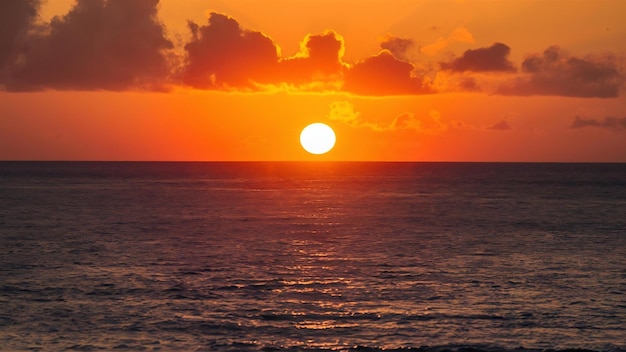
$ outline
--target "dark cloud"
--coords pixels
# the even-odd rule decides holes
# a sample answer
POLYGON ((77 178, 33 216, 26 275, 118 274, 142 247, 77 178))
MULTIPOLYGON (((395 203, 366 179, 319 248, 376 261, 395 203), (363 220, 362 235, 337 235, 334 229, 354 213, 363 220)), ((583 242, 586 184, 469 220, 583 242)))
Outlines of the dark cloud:
POLYGON ((400 95, 433 93, 432 89, 422 81, 423 80, 413 76, 414 67, 410 63, 401 61, 396 58, 387 50, 383 50, 377 55, 366 59, 356 64, 350 69, 346 71, 344 78, 344 90, 357 94, 368 95, 400 95))
POLYGON ((522 71, 527 75, 509 83, 500 88, 499 93, 510 95, 546 95, 580 97, 598 97, 602 98, 617 97, 624 80, 618 68, 617 58, 609 57, 594 57, 590 56, 582 58, 572 56, 558 47, 554 46, 545 50, 542 55, 534 54, 529 56, 522 62, 522 71))
POLYGON ((414 43, 412 39, 395 37, 396 36, 388 36, 380 43, 380 47, 387 50, 392 53, 393 56, 397 58, 402 60, 406 59, 406 55, 408 50, 413 47, 414 43))
POLYGON ((0 72, 8 64, 15 59, 15 56, 19 50, 20 43, 23 39, 28 29, 36 17, 41 1, 39 0, 2 0, 0 3, 0 72))
POLYGON ((516 70, 515 66, 507 59, 510 53, 510 49, 507 45, 500 43, 494 43, 492 46, 485 48, 472 49, 465 51, 463 55, 449 62, 444 62, 440 63, 442 69, 460 72, 466 71, 483 72, 515 72, 516 70))
POLYGON ((324 89, 328 86, 357 94, 374 95, 431 93, 430 89, 424 85, 420 79, 412 76, 414 68, 411 64, 399 60, 386 50, 351 67, 342 61, 344 46, 343 38, 334 32, 328 31, 320 35, 308 35, 301 44, 300 52, 289 58, 280 59, 278 48, 270 38, 259 32, 242 29, 236 20, 220 14, 212 13, 207 26, 201 26, 191 23, 192 39, 185 47, 188 54, 188 60, 182 75, 184 83, 194 87, 208 89, 257 89, 260 84, 285 84, 308 90, 324 89))
POLYGON ((281 59, 278 48, 271 38, 260 32, 243 29, 236 20, 221 14, 211 13, 208 25, 200 26, 194 23, 189 24, 192 34, 192 40, 184 46, 189 57, 182 73, 183 83, 194 87, 207 89, 242 88, 252 89, 258 84, 277 84, 284 83, 297 86, 332 80, 340 80, 346 65, 340 60, 344 50, 343 38, 331 31, 318 35, 308 35, 301 44, 301 51, 291 58, 281 59))
POLYGON ((216 89, 226 87, 251 87, 253 81, 267 81, 277 68, 278 56, 277 48, 270 38, 259 32, 242 29, 236 20, 221 14, 211 13, 207 25, 200 26, 192 22, 188 23, 192 34, 191 41, 184 46, 188 56, 186 65, 183 70, 182 79, 185 84, 199 88, 216 89))
MULTIPOLYGON (((380 53, 350 65, 342 61, 346 43, 340 35, 332 31, 307 35, 301 44, 299 53, 291 57, 281 58, 279 48, 270 37, 261 32, 242 28, 236 20, 225 15, 212 13, 205 25, 189 22, 190 38, 184 45, 185 56, 173 57, 173 44, 166 36, 165 28, 157 17, 158 0, 79 0, 65 16, 53 18, 49 24, 36 23, 40 0, 0 0, 0 86, 9 91, 27 91, 49 89, 65 89, 88 90, 164 89, 168 84, 180 84, 201 89, 232 90, 263 90, 268 85, 285 86, 306 91, 333 90, 365 95, 407 95, 435 93, 432 84, 418 75, 414 66, 405 57, 414 44, 411 39, 388 36, 379 43, 383 49, 380 53)), ((506 95, 548 95, 582 97, 617 97, 624 82, 619 59, 611 56, 575 57, 557 47, 550 47, 542 53, 527 56, 521 66, 521 72, 512 79, 508 76, 476 75, 481 72, 513 72, 517 70, 509 60, 510 48, 500 42, 488 47, 468 50, 461 56, 439 65, 447 72, 449 90, 475 91, 486 90, 506 95)), ((466 29, 460 27, 447 40, 468 41, 473 38, 466 29)), ((595 120, 581 120, 577 124, 592 121, 588 126, 611 128, 595 120)), ((492 129, 504 129, 508 126, 495 124, 492 129)), ((614 123, 609 119, 604 124, 614 123)))
POLYGON ((75 5, 64 17, 54 17, 44 34, 33 34, 24 40, 24 48, 5 83, 8 90, 73 89, 98 89, 119 90, 132 88, 155 89, 162 83, 170 72, 164 51, 173 47, 172 43, 165 37, 165 29, 157 18, 157 10, 158 0, 78 0, 75 5))
POLYGON ((0 84, 8 91, 30 91, 50 89, 85 90, 165 89, 168 84, 181 84, 202 89, 241 89, 254 90, 263 89, 263 85, 286 85, 305 90, 331 89, 369 95, 432 93, 431 89, 415 76, 413 65, 399 59, 413 43, 408 39, 390 37, 381 44, 386 50, 351 66, 343 62, 344 42, 341 36, 331 31, 316 35, 308 35, 301 44, 301 51, 290 58, 281 58, 278 46, 263 33, 242 28, 236 20, 222 14, 212 13, 204 26, 189 21, 190 38, 184 46, 186 57, 173 58, 173 43, 166 36, 165 28, 157 17, 158 0, 78 0, 66 15, 51 19, 51 23, 34 25, 41 0, 0 0, 0 84))
POLYGON ((512 129, 512 128, 509 123, 505 120, 500 120, 500 121, 489 127, 488 128, 488 129, 498 131, 507 131, 512 129))
POLYGON ((614 131, 626 131, 626 118, 607 117, 603 120, 589 119, 584 119, 578 116, 577 115, 571 125, 571 128, 576 129, 588 127, 593 127, 602 128, 614 131))
POLYGON ((286 59, 280 62, 280 68, 277 74, 277 78, 282 81, 294 84, 301 84, 318 81, 331 81, 340 79, 345 66, 342 61, 344 46, 343 38, 330 30, 321 35, 311 35, 307 36, 301 45, 302 49, 295 57, 286 59))

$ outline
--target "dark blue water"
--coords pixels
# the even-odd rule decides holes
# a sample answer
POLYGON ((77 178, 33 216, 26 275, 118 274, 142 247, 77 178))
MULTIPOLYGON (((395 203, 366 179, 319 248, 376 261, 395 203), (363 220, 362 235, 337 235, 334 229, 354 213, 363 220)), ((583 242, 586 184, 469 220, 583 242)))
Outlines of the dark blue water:
POLYGON ((318 351, 443 350, 563 349, 626 350, 626 164, 390 163, 118 163, 0 162, 0 350, 318 351))

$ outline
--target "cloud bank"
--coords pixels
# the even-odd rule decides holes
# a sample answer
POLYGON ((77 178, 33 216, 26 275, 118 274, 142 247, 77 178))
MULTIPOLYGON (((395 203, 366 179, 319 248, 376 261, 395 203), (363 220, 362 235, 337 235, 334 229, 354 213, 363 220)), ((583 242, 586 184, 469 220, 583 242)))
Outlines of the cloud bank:
POLYGON ((189 36, 180 46, 175 46, 158 16, 158 0, 78 0, 66 15, 53 18, 49 23, 41 23, 37 15, 41 0, 0 0, 0 88, 10 91, 34 91, 52 89, 71 90, 165 90, 179 86, 200 89, 235 91, 255 91, 284 88, 299 91, 328 91, 370 96, 431 94, 452 91, 478 91, 486 87, 495 87, 491 93, 506 95, 548 95, 609 98, 617 97, 624 84, 621 61, 615 57, 573 56, 554 45, 540 54, 529 54, 518 69, 509 59, 511 48, 504 43, 495 43, 491 46, 466 50, 462 55, 445 62, 439 62, 439 71, 428 61, 452 43, 474 43, 471 31, 460 26, 447 37, 413 51, 416 40, 388 35, 382 39, 379 52, 354 62, 345 62, 344 57, 346 43, 341 35, 332 31, 307 35, 300 44, 300 51, 291 57, 283 57, 280 48, 268 34, 241 27, 237 20, 223 14, 211 13, 205 23, 188 22, 189 36), (447 80, 437 86, 426 77, 435 77, 439 74, 447 80))
POLYGON ((541 54, 532 54, 525 58, 522 64, 522 70, 525 75, 501 87, 498 93, 509 95, 549 95, 558 96, 612 98, 618 96, 620 88, 624 82, 624 78, 620 72, 618 59, 610 56, 604 57, 589 56, 582 58, 573 56, 555 45, 547 49, 541 54))
POLYGON ((0 69, 4 68, 14 60, 20 49, 20 44, 29 29, 32 25, 37 15, 41 2, 40 0, 5 0, 0 2, 0 69))
MULTIPOLYGON (((292 57, 280 58, 280 49, 269 37, 260 32, 242 29, 236 20, 221 14, 212 13, 206 25, 200 26, 192 22, 189 25, 193 37, 185 47, 188 58, 182 74, 182 82, 196 88, 214 89, 245 88, 252 89, 261 85, 277 85, 284 84, 298 88, 304 87, 308 90, 329 89, 364 95, 384 95, 423 94, 432 92, 422 80, 413 74, 414 68, 412 64, 396 58, 390 51, 386 50, 353 65, 343 62, 343 54, 345 50, 343 37, 332 31, 328 31, 320 35, 307 35, 300 46, 300 51, 292 57)), ((397 50, 406 50, 407 43, 394 42, 397 50)), ((386 45, 394 46, 388 41, 386 45)))
POLYGON ((26 91, 48 89, 62 89, 91 90, 95 89, 122 90, 132 88, 144 88, 151 89, 160 85, 165 81, 170 71, 164 51, 174 48, 172 42, 166 38, 164 26, 157 20, 157 8, 158 0, 78 0, 69 13, 62 17, 56 17, 44 28, 40 32, 27 34, 22 37, 15 37, 13 49, 17 58, 14 62, 4 64, 9 66, 10 73, 5 77, 4 84, 8 90, 26 91))

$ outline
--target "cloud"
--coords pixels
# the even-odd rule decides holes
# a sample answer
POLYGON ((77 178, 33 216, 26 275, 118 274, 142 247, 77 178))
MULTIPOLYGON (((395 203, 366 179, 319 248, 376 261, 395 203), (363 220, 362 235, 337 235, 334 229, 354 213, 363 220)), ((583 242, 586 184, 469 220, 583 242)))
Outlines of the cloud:
POLYGON ((480 91, 481 89, 477 82, 475 78, 471 77, 462 77, 459 82, 459 89, 463 91, 480 91))
POLYGON ((279 63, 279 69, 276 78, 284 82, 299 85, 311 82, 335 82, 340 80, 344 70, 347 66, 342 62, 342 58, 345 51, 343 37, 332 31, 327 31, 320 35, 307 35, 300 45, 301 49, 294 57, 283 60, 279 63))
POLYGON ((223 14, 211 13, 207 25, 200 26, 192 22, 188 23, 193 37, 185 46, 187 61, 183 69, 182 76, 183 83, 196 88, 211 89, 236 89, 241 88, 258 89, 264 85, 274 85, 285 84, 298 87, 320 86, 320 82, 337 86, 336 81, 340 81, 345 65, 341 59, 345 50, 343 38, 334 32, 328 31, 320 35, 308 34, 300 44, 300 51, 292 57, 281 59, 280 49, 269 36, 257 31, 243 29, 236 20, 223 14))
POLYGON ((412 130, 426 133, 435 134, 443 132, 447 130, 448 126, 441 121, 441 114, 436 110, 430 110, 426 116, 419 118, 410 112, 406 112, 399 115, 394 118, 390 125, 384 128, 386 130, 412 130))
POLYGON ((448 39, 451 42, 457 42, 474 43, 474 38, 471 32, 467 29, 463 27, 457 27, 451 34, 448 39))
POLYGON ((606 129, 613 131, 626 131, 626 118, 607 117, 603 120, 589 119, 584 119, 578 116, 576 116, 571 125, 571 129, 576 129, 590 127, 594 127, 606 129))
POLYGON ((355 110, 355 106, 351 103, 347 101, 334 101, 329 105, 330 111, 328 117, 331 120, 340 122, 354 128, 367 128, 377 132, 388 130, 390 126, 384 126, 377 123, 368 121, 362 118, 361 114, 355 110))
POLYGON ((395 57, 402 60, 406 60, 408 50, 412 48, 414 44, 413 40, 408 38, 401 38, 390 35, 386 35, 380 43, 380 47, 389 51, 395 57))
POLYGON ((416 118, 414 114, 409 112, 405 112, 395 117, 390 125, 388 129, 393 130, 411 129, 418 130, 421 126, 420 121, 416 118))
POLYGON ((420 52, 426 55, 431 56, 435 55, 447 47, 452 43, 457 42, 474 43, 474 38, 470 31, 463 27, 458 27, 446 38, 439 38, 433 43, 425 45, 420 48, 420 52))
POLYGON ((505 120, 501 120, 496 123, 487 128, 487 129, 497 131, 507 131, 512 130, 512 128, 510 124, 505 120))
POLYGON ((358 124, 359 118, 359 113, 355 111, 354 105, 347 101, 334 101, 329 105, 330 109, 329 118, 330 120, 339 121, 345 123, 349 125, 354 125, 358 124))
POLYGON ((431 86, 439 92, 478 92, 483 91, 488 82, 494 79, 484 74, 483 75, 472 73, 460 73, 448 71, 438 71, 435 75, 431 86))
POLYGON ((0 2, 0 74, 4 67, 14 60, 19 50, 20 43, 24 38, 27 31, 35 19, 41 3, 41 0, 5 0, 0 2))
POLYGON ((77 89, 99 89, 118 90, 134 88, 149 89, 158 89, 170 71, 164 51, 173 48, 172 44, 165 36, 165 29, 157 18, 157 10, 158 0, 78 0, 73 8, 64 17, 55 17, 47 27, 46 32, 29 36, 24 44, 27 49, 22 52, 6 83, 8 90, 77 89))
POLYGON ((292 57, 282 58, 280 49, 270 37, 261 32, 242 28, 236 20, 223 14, 211 13, 206 24, 187 23, 191 34, 183 46, 183 53, 175 54, 173 43, 166 36, 166 30, 157 17, 158 0, 77 0, 67 14, 53 18, 49 23, 35 23, 40 0, 0 0, 0 85, 7 91, 33 91, 50 89, 71 90, 161 90, 178 84, 199 89, 256 91, 267 89, 282 88, 300 91, 332 91, 374 96, 391 95, 426 94, 434 92, 429 81, 417 76, 413 64, 406 61, 406 53, 413 44, 412 40, 388 36, 381 44, 384 51, 351 65, 343 61, 345 46, 343 37, 332 31, 307 35, 301 43, 300 51, 292 57))
POLYGON ((389 123, 372 122, 362 116, 360 112, 356 111, 355 106, 351 103, 347 101, 336 101, 329 105, 330 111, 328 116, 330 120, 337 121, 354 128, 367 128, 377 132, 406 130, 410 130, 428 133, 438 133, 447 130, 447 125, 443 123, 439 112, 435 110, 429 111, 428 115, 421 118, 416 117, 412 112, 405 112, 398 115, 389 123))
POLYGON ((344 90, 350 92, 363 95, 395 95, 424 94, 433 93, 433 91, 423 79, 413 76, 414 66, 410 63, 401 61, 396 58, 387 50, 383 50, 378 55, 370 57, 362 61, 357 63, 351 68, 345 72, 344 90))
POLYGON ((260 32, 242 29, 236 20, 221 14, 211 13, 207 25, 201 26, 189 21, 189 28, 193 38, 183 47, 187 53, 187 61, 182 73, 182 80, 185 84, 198 88, 213 89, 231 87, 252 87, 252 81, 266 81, 271 73, 275 71, 278 59, 278 49, 271 39, 260 32))
POLYGON ((507 59, 510 53, 510 49, 507 45, 500 43, 494 43, 492 46, 485 48, 472 49, 465 51, 463 55, 449 62, 444 62, 440 63, 441 69, 461 72, 467 71, 480 72, 515 72, 517 68, 507 59))
MULTIPOLYGON (((498 42, 489 47, 467 50, 462 55, 447 62, 440 63, 442 70, 431 76, 433 82, 421 75, 407 57, 414 44, 413 40, 389 35, 382 39, 381 52, 352 64, 344 62, 345 42, 342 36, 332 31, 307 35, 300 44, 300 52, 290 57, 282 57, 279 46, 267 34, 242 28, 236 20, 223 14, 211 13, 206 24, 189 23, 190 37, 183 45, 183 52, 175 58, 173 42, 166 37, 166 29, 157 17, 158 0, 78 0, 66 15, 54 18, 48 23, 37 23, 40 0, 0 0, 0 86, 9 91, 30 91, 51 89, 95 90, 164 89, 175 84, 201 89, 258 91, 275 87, 300 91, 336 91, 369 96, 430 94, 439 91, 486 91, 506 95, 551 95, 581 97, 617 97, 624 81, 619 60, 612 56, 572 56, 557 47, 550 47, 541 54, 531 54, 525 58, 517 75, 492 75, 491 72, 515 72, 517 68, 509 61, 510 47, 498 42)), ((454 42, 473 42, 474 38, 466 28, 458 27, 447 38, 419 49, 430 56, 454 42)), ((398 118, 397 127, 406 123, 407 116, 398 118)))
MULTIPOLYGON (((184 46, 189 57, 182 73, 182 82, 195 88, 212 89, 261 89, 266 85, 293 87, 306 90, 319 90, 330 89, 366 95, 413 94, 431 93, 433 91, 413 74, 414 68, 412 64, 399 60, 388 49, 351 66, 342 61, 345 49, 343 37, 332 31, 327 31, 320 35, 308 34, 300 45, 300 51, 292 57, 281 58, 279 49, 270 38, 259 32, 242 29, 236 20, 221 14, 211 13, 208 25, 200 26, 191 22, 192 39, 184 46)), ((398 50, 402 50, 402 42, 395 40, 385 42, 390 46, 393 41, 398 50)))
POLYGON ((384 131, 386 128, 378 124, 367 121, 361 118, 361 114, 355 110, 355 106, 351 103, 347 101, 334 101, 329 105, 330 111, 328 117, 331 120, 340 122, 354 128, 368 128, 374 131, 384 131))
POLYGON ((522 64, 522 70, 525 75, 500 87, 499 93, 507 95, 547 95, 577 97, 598 97, 602 98, 617 97, 621 86, 624 82, 624 78, 620 73, 618 60, 611 56, 601 57, 588 56, 584 58, 572 56, 555 45, 545 50, 542 55, 534 54, 527 56, 522 64))

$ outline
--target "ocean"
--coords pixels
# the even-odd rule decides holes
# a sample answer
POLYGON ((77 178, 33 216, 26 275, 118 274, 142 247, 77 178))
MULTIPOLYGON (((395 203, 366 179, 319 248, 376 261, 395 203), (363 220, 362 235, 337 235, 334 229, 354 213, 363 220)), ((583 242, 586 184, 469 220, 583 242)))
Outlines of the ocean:
POLYGON ((508 163, 262 162, 190 163, 115 162, 0 162, 0 351, 452 351, 565 350, 626 351, 626 164, 508 163))

